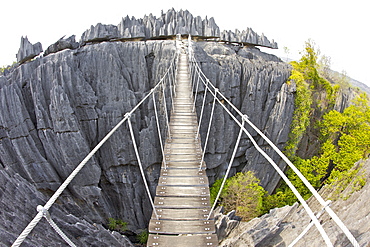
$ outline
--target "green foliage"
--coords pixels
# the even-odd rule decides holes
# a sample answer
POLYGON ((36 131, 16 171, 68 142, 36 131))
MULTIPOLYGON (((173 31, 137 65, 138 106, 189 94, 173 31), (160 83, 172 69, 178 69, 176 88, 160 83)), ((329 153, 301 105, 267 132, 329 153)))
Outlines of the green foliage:
MULTIPOLYGON (((219 178, 221 179, 217 179, 210 188, 210 198, 211 204, 213 204, 216 198, 221 186, 222 182, 224 178, 219 178)), ((226 182, 223 189, 224 191, 227 190, 227 182, 226 182)))
POLYGON ((148 240, 149 232, 146 230, 141 231, 137 236, 137 240, 139 241, 139 243, 144 245, 146 244, 148 240))
POLYGON ((331 182, 341 175, 339 174, 347 171, 352 167, 354 163, 363 158, 367 158, 370 152, 370 112, 369 101, 364 93, 354 100, 353 104, 340 113, 334 110, 325 115, 320 123, 322 138, 326 140, 326 144, 331 148, 323 149, 321 156, 325 155, 328 156, 327 164, 333 167, 331 172, 328 176, 327 182, 331 182))
MULTIPOLYGON (((263 198, 266 192, 259 184, 259 180, 254 176, 253 172, 249 171, 250 172, 242 172, 238 173, 234 176, 226 180, 225 186, 220 196, 220 200, 219 204, 225 207, 226 211, 236 210, 237 215, 241 217, 245 222, 264 213, 263 198)), ((222 182, 219 178, 210 189, 213 191, 213 195, 217 195, 218 190, 222 182)))
POLYGON ((274 208, 278 208, 282 207, 286 205, 291 205, 296 201, 296 197, 294 195, 292 191, 287 188, 284 190, 281 189, 274 194, 270 195, 266 195, 263 199, 264 211, 264 213, 267 213, 270 209, 274 208))
MULTIPOLYGON (((363 158, 367 158, 370 152, 370 111, 368 99, 365 94, 356 99, 351 106, 345 109, 343 113, 332 110, 335 103, 335 97, 340 87, 339 85, 331 85, 327 80, 322 77, 318 71, 317 54, 312 43, 307 42, 305 51, 300 61, 291 63, 293 67, 292 73, 288 83, 295 82, 296 86, 295 109, 291 126, 291 130, 285 151, 286 155, 291 159, 294 164, 315 188, 318 189, 324 184, 329 184, 335 181, 342 181, 341 185, 348 185, 346 177, 350 177, 354 180, 359 179, 358 188, 363 182, 352 172, 348 172, 354 163, 363 158), (310 126, 315 129, 320 136, 319 144, 320 146, 318 154, 308 159, 303 159, 295 155, 299 143, 306 130, 310 126)), ((294 203, 296 198, 285 183, 282 184, 275 194, 265 198, 265 203, 266 207, 280 206, 294 203)), ((292 170, 288 170, 287 175, 293 184, 305 199, 309 198, 311 194, 298 177, 292 170)), ((330 61, 324 61, 324 62, 327 67, 330 61)), ((345 85, 344 80, 342 85, 345 85)))
MULTIPOLYGON (((309 85, 304 79, 304 75, 296 69, 293 69, 289 81, 295 81, 296 85, 295 108, 291 125, 291 130, 289 136, 289 140, 285 148, 287 157, 293 157, 297 149, 297 147, 310 122, 310 116, 312 101, 312 92, 309 87, 309 85)), ((293 68, 295 67, 293 63, 293 68)))
POLYGON ((17 63, 15 62, 12 63, 14 64, 0 67, 0 74, 2 74, 5 70, 9 69, 15 65, 17 63))
POLYGON ((6 66, 2 66, 4 67, 0 67, 0 74, 1 74, 9 67, 6 66))
POLYGON ((365 175, 363 171, 361 173, 362 164, 360 164, 359 167, 353 168, 347 171, 340 173, 336 178, 328 187, 334 190, 330 198, 330 200, 335 200, 340 199, 347 200, 352 193, 359 190, 365 185, 366 181, 365 175))
MULTIPOLYGON (((359 182, 353 187, 357 188, 363 186, 363 179, 356 175, 357 171, 350 171, 354 164, 361 159, 366 159, 370 152, 370 109, 368 101, 365 95, 362 95, 355 100, 354 104, 345 109, 342 113, 333 110, 324 115, 323 120, 319 123, 322 142, 319 155, 313 157, 309 159, 302 159, 295 156, 293 161, 294 164, 314 187, 318 189, 324 184, 330 184, 337 180, 339 190, 344 190, 344 187, 348 185, 350 181, 355 180, 359 182)), ((307 200, 311 194, 298 177, 292 170, 288 170, 287 175, 297 189, 302 195, 307 200)), ((283 185, 279 191, 286 194, 285 198, 288 205, 294 202, 286 185, 283 185)))
POLYGON ((125 222, 120 219, 109 218, 108 221, 109 221, 108 226, 109 229, 113 231, 116 231, 123 232, 127 230, 127 222, 125 222))

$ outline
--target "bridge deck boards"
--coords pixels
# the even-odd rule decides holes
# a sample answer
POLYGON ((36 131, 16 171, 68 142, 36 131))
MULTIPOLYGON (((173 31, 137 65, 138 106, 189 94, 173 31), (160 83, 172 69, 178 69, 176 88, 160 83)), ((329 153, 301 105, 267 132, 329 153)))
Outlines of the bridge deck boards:
POLYGON ((218 244, 217 236, 216 238, 213 234, 206 234, 208 235, 203 234, 199 235, 184 235, 180 236, 164 235, 154 235, 154 234, 149 236, 148 241, 148 246, 169 246, 186 247, 193 246, 191 247, 210 246, 217 246, 218 244))
POLYGON ((215 225, 213 220, 205 220, 187 220, 186 221, 182 220, 151 220, 149 226, 149 230, 151 233, 174 234, 206 234, 215 232, 215 225))
MULTIPOLYGON (((181 208, 158 208, 156 209, 157 213, 160 217, 160 219, 164 219, 164 220, 168 219, 177 220, 184 220, 184 219, 188 220, 192 220, 203 219, 203 220, 207 219, 208 215, 209 215, 210 209, 208 208, 202 207, 204 208, 199 207, 201 208, 190 208, 186 210, 185 210, 181 208)), ((211 213, 210 219, 214 219, 214 215, 212 214, 211 213)), ((156 217, 153 213, 152 217, 154 218, 156 217)))
POLYGON ((162 196, 156 196, 154 202, 156 206, 156 208, 171 208, 184 209, 184 208, 188 209, 197 208, 195 209, 204 208, 208 208, 209 206, 209 197, 210 196, 206 195, 205 196, 191 197, 183 197, 171 196, 173 197, 166 196, 160 197, 162 196))
POLYGON ((149 236, 147 246, 218 246, 213 214, 207 219, 211 208, 209 196, 208 178, 205 171, 205 162, 200 166, 202 154, 200 141, 197 137, 198 124, 196 114, 193 110, 192 88, 190 85, 190 79, 188 69, 188 62, 185 54, 181 54, 180 57, 177 77, 176 96, 173 101, 174 103, 170 119, 170 132, 165 144, 164 151, 165 160, 162 164, 161 173, 156 191, 156 195, 154 202, 158 218, 158 220, 154 212, 149 224, 149 236))

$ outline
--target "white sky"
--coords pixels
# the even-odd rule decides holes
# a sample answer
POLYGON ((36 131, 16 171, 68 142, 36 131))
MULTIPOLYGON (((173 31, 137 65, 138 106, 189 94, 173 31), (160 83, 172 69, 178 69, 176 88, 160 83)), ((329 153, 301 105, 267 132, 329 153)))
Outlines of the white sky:
POLYGON ((171 8, 189 10, 194 16, 213 17, 221 30, 237 28, 241 30, 250 27, 259 34, 264 33, 270 40, 274 39, 279 45, 280 50, 262 49, 264 51, 276 54, 280 56, 286 56, 283 47, 289 48, 291 58, 296 59, 300 57, 299 52, 303 50, 305 41, 312 39, 320 49, 322 54, 331 57, 331 68, 340 72, 344 70, 350 77, 370 85, 369 61, 370 57, 370 50, 369 46, 370 38, 370 18, 368 1, 362 0, 264 0, 260 1, 254 0, 231 1, 223 0, 218 1, 198 0, 185 0, 181 1, 169 0, 133 0, 127 1, 119 0, 73 0, 54 1, 46 0, 7 0, 0 4, 1 11, 0 18, 1 27, 0 50, 0 66, 10 64, 16 60, 15 55, 18 51, 21 37, 27 35, 31 43, 41 42, 44 50, 64 35, 68 36, 75 34, 78 42, 82 33, 92 25, 99 23, 117 25, 123 17, 127 15, 141 18, 151 13, 155 16, 160 16, 162 10, 166 11, 171 8))

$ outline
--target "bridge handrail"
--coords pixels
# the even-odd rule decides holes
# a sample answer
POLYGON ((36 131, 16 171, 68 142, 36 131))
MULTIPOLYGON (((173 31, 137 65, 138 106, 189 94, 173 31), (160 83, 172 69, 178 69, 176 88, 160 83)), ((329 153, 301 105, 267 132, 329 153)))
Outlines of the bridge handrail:
MULTIPOLYGON (((274 168, 287 184, 291 189, 300 202, 315 225, 326 242, 327 246, 333 246, 330 240, 322 226, 318 220, 315 216, 313 212, 309 207, 306 202, 297 190, 284 173, 270 157, 262 150, 249 132, 226 107, 227 106, 223 105, 216 95, 221 93, 218 91, 212 92, 214 91, 209 90, 213 96, 220 104, 234 121, 236 122, 251 141, 254 146, 261 155, 266 158, 266 159, 274 168)), ((220 187, 219 195, 227 178, 225 174, 221 187, 220 187)), ((248 117, 241 116, 246 123, 248 118, 248 117)), ((216 202, 216 199, 211 209, 214 210, 216 202)), ((233 165, 230 161, 229 166, 233 165)), ((203 152, 207 151, 204 148, 203 152)), ((212 210, 209 215, 209 217, 212 213, 212 210)), ((209 87, 206 84, 205 87, 209 87)))
MULTIPOLYGON (((247 135, 257 150, 265 157, 291 189, 302 205, 323 237, 328 247, 329 246, 333 246, 319 221, 300 194, 286 176, 285 174, 276 164, 257 144, 250 133, 246 129, 218 98, 217 95, 219 95, 237 114, 262 137, 298 176, 313 195, 328 213, 355 247, 359 247, 358 243, 352 234, 332 209, 328 206, 328 202, 325 201, 308 181, 303 175, 294 165, 269 138, 252 123, 246 115, 242 114, 240 110, 235 107, 210 81, 200 68, 199 64, 194 55, 191 38, 189 39, 188 44, 189 53, 191 62, 196 69, 192 71, 197 72, 199 77, 205 77, 200 79, 206 88, 205 95, 208 89, 212 88, 213 90, 209 90, 211 93, 225 110, 247 135)), ((226 175, 223 179, 227 179, 226 175)), ((204 153, 207 150, 203 150, 204 153)))
MULTIPOLYGON (((123 119, 111 129, 108 133, 90 152, 79 164, 71 173, 47 202, 44 206, 38 205, 38 208, 42 208, 42 210, 38 210, 37 214, 25 228, 15 241, 12 246, 13 247, 20 246, 22 243, 41 219, 41 218, 45 216, 45 212, 48 211, 58 198, 63 192, 75 177, 86 164, 101 147, 125 121, 129 120, 130 116, 156 91, 165 81, 166 76, 169 75, 171 69, 173 70, 176 65, 178 54, 177 50, 172 59, 169 67, 158 83, 153 87, 150 91, 138 104, 134 106, 130 112, 126 113, 123 119)), ((154 207, 148 187, 146 183, 145 177, 143 177, 147 191, 149 197, 151 201, 152 207, 154 207)), ((140 160, 139 162, 140 169, 142 169, 140 160)), ((156 214, 155 207, 153 209, 156 214)), ((66 240, 69 245, 70 244, 68 240, 66 240)), ((167 126, 167 127, 169 131, 169 127, 167 126)), ((155 118, 158 119, 158 117, 155 118)))

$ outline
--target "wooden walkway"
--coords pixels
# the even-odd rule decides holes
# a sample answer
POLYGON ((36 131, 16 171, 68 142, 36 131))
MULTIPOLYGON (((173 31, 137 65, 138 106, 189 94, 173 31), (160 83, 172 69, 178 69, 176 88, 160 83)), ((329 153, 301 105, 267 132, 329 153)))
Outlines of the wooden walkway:
POLYGON ((208 178, 206 174, 204 161, 201 170, 200 165, 202 152, 200 141, 196 136, 198 123, 196 113, 192 112, 193 104, 192 88, 190 82, 188 60, 187 56, 184 52, 180 57, 178 68, 176 92, 176 96, 174 99, 174 110, 171 114, 170 127, 170 131, 171 135, 167 138, 165 145, 165 154, 167 169, 162 162, 161 172, 156 192, 156 196, 154 202, 159 219, 153 214, 149 224, 149 235, 147 246, 217 246, 218 244, 213 214, 208 221, 207 218, 211 207, 210 203, 209 192, 208 178))

